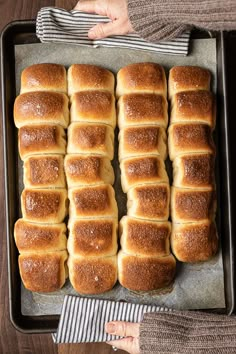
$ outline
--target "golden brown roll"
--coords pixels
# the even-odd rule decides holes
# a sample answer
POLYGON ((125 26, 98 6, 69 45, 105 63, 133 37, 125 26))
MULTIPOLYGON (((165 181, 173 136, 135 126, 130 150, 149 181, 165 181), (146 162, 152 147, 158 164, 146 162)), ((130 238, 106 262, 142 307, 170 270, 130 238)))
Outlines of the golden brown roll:
POLYGON ((142 157, 135 157, 127 159, 122 160, 120 165, 121 173, 121 183, 123 191, 127 193, 129 189, 141 184, 159 183, 162 182, 168 183, 169 182, 167 174, 165 169, 165 165, 162 159, 156 156, 146 156, 142 157))
POLYGON ((211 129, 208 125, 204 124, 200 124, 196 123, 186 124, 174 124, 170 126, 168 132, 169 136, 168 143, 169 152, 169 156, 172 161, 179 155, 183 154, 198 153, 215 153, 215 147, 212 136, 211 129))
POLYGON ((117 251, 117 219, 95 219, 83 220, 70 219, 68 227, 69 228, 68 249, 69 253, 74 256, 93 257, 102 257, 115 255, 117 251))
POLYGON ((68 195, 70 202, 70 218, 104 218, 108 217, 113 218, 117 218, 118 212, 114 191, 111 185, 107 185, 103 185, 93 186, 88 187, 74 188, 69 190, 68 195))
POLYGON ((216 112, 215 102, 214 95, 208 91, 201 90, 197 91, 189 91, 179 92, 173 96, 172 101, 172 107, 170 119, 170 124, 183 122, 186 123, 204 123, 209 125, 213 129, 215 128, 216 112))
POLYGON ((205 261, 209 259, 215 255, 217 251, 218 247, 218 239, 216 227, 215 223, 209 220, 204 221, 185 224, 177 224, 173 223, 172 225, 171 242, 172 250, 177 259, 182 262, 196 262, 205 261))
POLYGON ((136 256, 129 255, 121 251, 118 254, 118 279, 121 285, 126 288, 133 291, 150 291, 155 290, 166 287, 171 284, 174 278, 176 266, 176 262, 174 257, 170 255, 164 257, 136 256))
POLYGON ((174 159, 173 164, 173 184, 175 187, 186 188, 205 188, 212 189, 215 185, 214 166, 215 158, 215 154, 195 154, 190 154, 178 156, 174 159))
POLYGON ((46 188, 50 187, 55 188, 66 188, 66 184, 64 172, 64 160, 62 155, 35 155, 27 157, 24 161, 24 183, 25 187, 30 188, 46 188))
POLYGON ((96 123, 100 123, 107 124, 115 128, 116 124, 116 119, 115 100, 114 95, 107 91, 98 91, 86 91, 78 92, 72 95, 71 100, 71 122, 76 122, 89 123, 87 122, 96 123))
POLYGON ((146 62, 142 63, 137 63, 131 64, 120 69, 117 75, 117 85, 116 92, 117 98, 125 94, 139 92, 145 93, 146 92, 150 93, 154 93, 162 95, 166 97, 167 86, 165 73, 163 68, 160 64, 146 62))
POLYGON ((91 124, 71 123, 68 129, 68 137, 67 154, 89 154, 102 155, 112 160, 114 155, 114 132, 111 126, 100 124, 91 124))
POLYGON ((121 236, 120 240, 121 248, 125 253, 137 256, 160 256, 158 257, 166 256, 170 254, 170 249, 169 240, 171 229, 171 225, 169 221, 163 222, 159 222, 147 221, 130 217, 124 216, 120 222, 120 232, 121 236))
POLYGON ((65 170, 67 181, 68 188, 78 187, 83 185, 100 184, 104 183, 113 185, 114 181, 114 172, 110 161, 108 158, 100 156, 84 155, 78 155, 73 154, 65 156, 65 170))
POLYGON ((46 251, 38 253, 24 253, 19 256, 19 267, 21 278, 25 287, 29 290, 35 292, 52 292, 58 290, 63 286, 68 275, 67 267, 65 263, 67 259, 67 251, 49 252, 44 252, 46 251))
POLYGON ((159 155, 165 160, 167 156, 167 139, 165 131, 162 127, 154 126, 145 126, 137 127, 132 127, 123 128, 119 133, 119 159, 120 161, 125 158, 143 155, 159 155))
POLYGON ((69 274, 70 281, 74 289, 78 292, 82 294, 98 294, 103 293, 112 289, 115 284, 117 280, 117 256, 105 257, 74 257, 70 255, 68 260, 69 274))
POLYGON ((60 126, 52 125, 27 125, 29 126, 24 126, 19 129, 18 135, 19 153, 22 160, 31 155, 46 154, 65 154, 66 148, 65 133, 64 129, 60 126))
POLYGON ((175 66, 170 70, 169 75, 169 79, 168 90, 169 98, 173 98, 174 94, 183 91, 210 90, 210 84, 211 76, 210 72, 206 69, 200 67, 194 66, 175 66))
POLYGON ((166 128, 168 124, 168 120, 167 103, 166 99, 161 95, 154 94, 148 93, 132 93, 121 96, 118 102, 118 125, 120 129, 128 126, 139 125, 157 125, 166 128))
POLYGON ((18 219, 15 224, 14 231, 14 236, 17 247, 20 253, 32 252, 32 253, 57 251, 61 251, 67 249, 66 226, 64 223, 51 225, 45 224, 39 224, 31 223, 23 219, 18 219))
POLYGON ((21 94, 26 92, 37 91, 55 91, 65 93, 67 93, 67 86, 66 71, 64 66, 58 64, 46 63, 40 64, 35 64, 28 67, 24 69, 21 75, 21 94))
POLYGON ((61 223, 64 219, 66 215, 67 211, 66 205, 67 195, 67 190, 63 189, 24 189, 21 196, 21 204, 22 214, 24 219, 31 222, 42 223, 61 223))
POLYGON ((89 90, 104 90, 114 93, 114 75, 108 70, 98 66, 86 64, 74 64, 69 67, 68 73, 68 92, 69 96, 77 92, 89 90))
POLYGON ((172 187, 171 194, 171 210, 172 222, 177 223, 185 223, 197 221, 211 219, 211 220, 215 217, 216 207, 216 194, 215 190, 199 190, 187 189, 172 187))
POLYGON ((129 190, 127 195, 128 199, 127 206, 128 216, 146 219, 161 221, 168 220, 169 214, 170 188, 168 184, 151 184, 149 185, 139 186, 129 190))
POLYGON ((14 106, 14 121, 17 128, 19 128, 25 125, 38 124, 49 124, 60 125, 64 128, 67 128, 69 121, 69 111, 68 106, 69 102, 68 98, 65 94, 56 92, 51 92, 42 91, 38 92, 29 92, 18 96, 15 101, 14 106))

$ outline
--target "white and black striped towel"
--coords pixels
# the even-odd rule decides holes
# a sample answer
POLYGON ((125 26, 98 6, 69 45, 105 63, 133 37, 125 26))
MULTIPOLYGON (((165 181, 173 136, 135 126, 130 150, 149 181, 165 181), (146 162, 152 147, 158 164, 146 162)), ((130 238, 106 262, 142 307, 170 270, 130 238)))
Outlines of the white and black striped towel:
POLYGON ((170 311, 167 309, 162 307, 134 304, 123 302, 116 302, 112 301, 78 297, 76 296, 66 295, 64 300, 57 333, 53 334, 54 343, 73 343, 104 342, 120 338, 120 337, 108 334, 105 331, 105 322, 118 321, 141 322, 144 313, 149 312, 170 311))
POLYGON ((50 7, 45 7, 40 10, 37 17, 36 26, 36 33, 41 42, 46 43, 52 42, 59 43, 66 43, 94 47, 104 46, 107 47, 121 47, 125 48, 152 51, 164 54, 181 55, 186 56, 188 52, 190 35, 190 31, 183 34, 178 38, 168 41, 162 41, 156 44, 148 42, 142 39, 136 34, 121 35, 97 40, 92 40, 87 37, 88 30, 98 23, 101 22, 105 23, 110 21, 110 19, 106 17, 93 14, 89 14, 74 10, 68 11, 62 9, 50 7))

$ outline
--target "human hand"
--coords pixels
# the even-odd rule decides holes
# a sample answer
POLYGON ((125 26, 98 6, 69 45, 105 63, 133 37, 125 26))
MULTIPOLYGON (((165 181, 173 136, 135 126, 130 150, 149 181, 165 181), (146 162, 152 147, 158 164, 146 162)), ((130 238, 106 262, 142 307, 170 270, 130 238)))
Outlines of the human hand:
POLYGON ((123 35, 129 33, 134 32, 131 24, 128 17, 127 0, 84 0, 78 2, 74 9, 82 11, 89 13, 95 13, 100 15, 109 17, 113 21, 105 24, 100 23, 90 29, 88 33, 88 37, 92 39, 99 39, 104 38, 108 36, 115 35, 123 35))
POLYGON ((107 323, 106 322, 105 329, 108 334, 118 335, 125 338, 117 340, 107 342, 107 344, 114 346, 119 349, 126 351, 131 354, 138 354, 140 353, 139 344, 139 330, 140 324, 138 323, 134 323, 118 321, 116 321, 107 323))

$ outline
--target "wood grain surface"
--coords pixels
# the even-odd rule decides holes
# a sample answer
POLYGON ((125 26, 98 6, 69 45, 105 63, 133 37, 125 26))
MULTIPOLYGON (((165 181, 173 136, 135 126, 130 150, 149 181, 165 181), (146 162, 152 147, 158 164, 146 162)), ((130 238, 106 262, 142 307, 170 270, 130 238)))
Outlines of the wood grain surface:
MULTIPOLYGON (((1 230, 0 241, 0 250, 1 254, 0 261, 0 354, 54 354, 58 353, 63 354, 69 354, 73 353, 80 354, 110 354, 114 353, 111 347, 106 344, 86 344, 64 345, 55 345, 52 340, 51 335, 26 335, 16 331, 9 320, 8 295, 7 261, 6 252, 6 230, 5 225, 4 202, 3 152, 2 139, 2 134, 0 134, 0 198, 1 202, 0 219, 1 230)), ((76 0, 58 0, 54 1, 50 0, 0 0, 0 32, 6 24, 14 20, 23 19, 34 19, 39 9, 45 6, 55 6, 68 9, 72 9, 77 2, 76 0)), ((0 121, 0 131, 2 131, 2 118, 0 121)), ((123 351, 118 351, 118 353, 126 353, 123 351)), ((0 101, 0 112, 2 112, 1 107, 0 101)))

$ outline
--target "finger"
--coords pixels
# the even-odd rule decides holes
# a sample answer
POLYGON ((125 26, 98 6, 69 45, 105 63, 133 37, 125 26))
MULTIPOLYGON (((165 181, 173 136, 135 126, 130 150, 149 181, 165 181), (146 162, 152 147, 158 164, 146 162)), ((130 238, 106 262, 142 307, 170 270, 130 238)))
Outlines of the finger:
POLYGON ((107 37, 113 35, 121 35, 127 33, 129 29, 127 27, 127 32, 125 26, 122 24, 121 26, 121 21, 119 20, 115 20, 115 21, 104 24, 100 23, 95 26, 91 29, 90 29, 88 33, 88 37, 92 39, 99 39, 107 37))
POLYGON ((113 335, 117 335, 123 337, 133 337, 138 338, 139 336, 139 323, 134 323, 119 321, 115 321, 113 322, 109 322, 105 324, 105 331, 113 335))
POLYGON ((123 350, 131 354, 139 354, 139 347, 137 343, 136 344, 137 339, 132 337, 126 337, 128 338, 123 338, 123 339, 106 342, 109 345, 115 346, 117 348, 121 350, 123 350))
POLYGON ((79 1, 75 7, 74 10, 77 10, 89 13, 94 13, 100 15, 106 16, 107 15, 106 10, 98 1, 94 0, 82 0, 84 1, 79 1))

